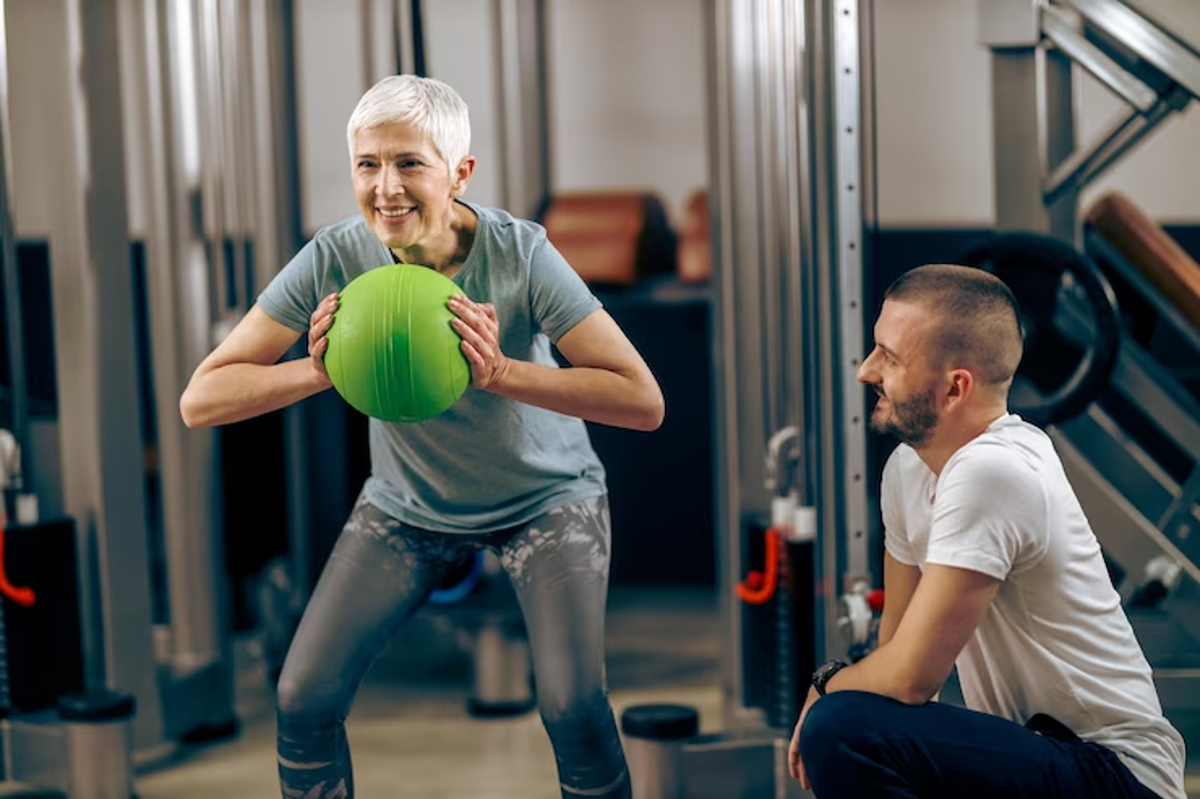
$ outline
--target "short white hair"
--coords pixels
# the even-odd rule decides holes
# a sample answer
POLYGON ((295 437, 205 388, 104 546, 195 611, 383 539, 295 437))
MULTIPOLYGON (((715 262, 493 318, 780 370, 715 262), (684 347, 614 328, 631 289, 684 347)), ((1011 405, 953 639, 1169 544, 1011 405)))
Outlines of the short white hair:
POLYGON ((439 156, 446 164, 452 177, 459 163, 469 154, 471 132, 468 107, 459 94, 448 85, 435 79, 403 74, 385 77, 364 94, 351 115, 347 127, 347 140, 351 159, 355 157, 356 136, 360 131, 386 124, 399 123, 409 124, 428 138, 439 156))

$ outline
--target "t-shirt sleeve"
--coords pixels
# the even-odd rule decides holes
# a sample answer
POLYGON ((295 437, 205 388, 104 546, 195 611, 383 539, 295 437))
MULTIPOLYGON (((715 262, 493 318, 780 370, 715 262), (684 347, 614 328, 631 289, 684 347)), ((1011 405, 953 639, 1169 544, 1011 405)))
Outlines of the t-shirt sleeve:
POLYGON ((302 332, 308 330, 312 313, 323 297, 339 289, 335 286, 325 286, 329 253, 317 237, 313 237, 269 283, 257 298, 257 303, 268 316, 294 330, 302 332))
POLYGON ((551 242, 543 238, 533 249, 530 267, 530 298, 534 323, 554 344, 584 318, 602 306, 585 283, 551 242))
POLYGON ((926 562, 973 570, 1003 581, 1012 572, 1021 570, 1042 554, 1048 545, 1047 500, 1043 481, 1035 468, 1005 446, 981 445, 948 464, 939 481, 926 562))
POLYGON ((880 506, 885 536, 885 549, 897 562, 912 566, 918 565, 909 543, 907 530, 903 519, 902 488, 900 484, 900 471, 898 465, 898 452, 894 451, 885 465, 882 480, 880 499, 880 506))

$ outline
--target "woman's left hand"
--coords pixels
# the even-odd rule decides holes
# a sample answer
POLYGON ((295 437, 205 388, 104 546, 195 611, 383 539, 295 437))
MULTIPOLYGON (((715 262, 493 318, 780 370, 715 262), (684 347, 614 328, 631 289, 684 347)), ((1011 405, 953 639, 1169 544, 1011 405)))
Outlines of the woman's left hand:
POLYGON ((477 304, 462 295, 456 295, 448 302, 448 308, 459 318, 452 320, 452 326, 462 339, 461 348, 470 365, 473 386, 478 389, 489 390, 499 385, 508 369, 509 361, 500 350, 498 318, 493 304, 477 304))

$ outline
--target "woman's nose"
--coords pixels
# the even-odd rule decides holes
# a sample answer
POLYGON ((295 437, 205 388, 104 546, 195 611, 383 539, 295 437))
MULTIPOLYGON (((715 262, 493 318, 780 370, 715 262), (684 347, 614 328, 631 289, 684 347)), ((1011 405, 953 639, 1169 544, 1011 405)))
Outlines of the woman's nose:
POLYGON ((382 196, 394 196, 403 192, 403 182, 398 169, 388 167, 380 171, 380 180, 379 191, 382 196))

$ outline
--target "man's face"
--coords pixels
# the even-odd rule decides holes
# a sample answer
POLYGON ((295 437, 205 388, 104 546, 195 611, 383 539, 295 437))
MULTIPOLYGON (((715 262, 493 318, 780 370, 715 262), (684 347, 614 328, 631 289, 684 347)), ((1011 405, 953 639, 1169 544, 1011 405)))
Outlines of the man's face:
POLYGON ((874 328, 875 346, 859 368, 858 379, 873 388, 879 397, 871 416, 871 428, 877 432, 894 434, 902 443, 918 448, 929 441, 940 421, 936 374, 924 353, 921 345, 924 334, 930 324, 930 313, 928 309, 909 303, 886 300, 874 328))
POLYGON ((453 217, 452 211, 454 186, 450 172, 430 142, 410 125, 393 122, 357 132, 352 170, 352 179, 360 211, 373 231, 387 247, 398 250, 427 244, 448 230, 453 217))

